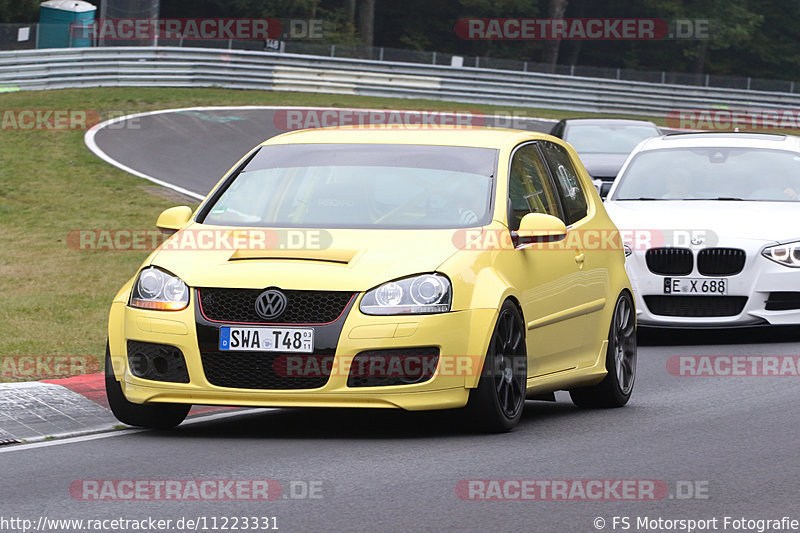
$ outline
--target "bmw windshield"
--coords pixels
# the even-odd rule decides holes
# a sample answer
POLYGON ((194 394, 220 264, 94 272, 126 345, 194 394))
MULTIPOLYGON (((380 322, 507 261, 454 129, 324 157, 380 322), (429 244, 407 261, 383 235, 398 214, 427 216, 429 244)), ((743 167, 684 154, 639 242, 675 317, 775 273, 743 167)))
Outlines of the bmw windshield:
POLYGON ((486 224, 491 218, 490 206, 498 150, 483 148, 440 146, 367 144, 298 144, 263 146, 211 199, 198 218, 200 222, 216 225, 262 227, 300 227, 396 229, 473 227, 486 224))
POLYGON ((800 193, 800 153, 782 150, 717 147, 653 150, 644 151, 635 156, 619 179, 619 183, 612 199, 617 200, 741 200, 764 201, 798 201, 800 193))

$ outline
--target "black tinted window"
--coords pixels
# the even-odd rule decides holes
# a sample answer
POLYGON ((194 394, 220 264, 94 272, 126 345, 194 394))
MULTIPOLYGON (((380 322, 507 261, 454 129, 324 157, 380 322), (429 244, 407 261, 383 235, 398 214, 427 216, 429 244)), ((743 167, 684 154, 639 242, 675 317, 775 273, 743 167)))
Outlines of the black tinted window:
POLYGON ((585 217, 588 211, 586 196, 572 161, 564 148, 554 143, 544 141, 540 144, 544 155, 553 175, 565 212, 566 224, 570 225, 585 217))
POLYGON ((557 198, 548 176, 546 167, 540 156, 535 144, 528 144, 518 149, 512 157, 509 181, 509 196, 510 202, 509 227, 512 231, 518 229, 522 217, 529 213, 544 213, 559 217, 557 198))

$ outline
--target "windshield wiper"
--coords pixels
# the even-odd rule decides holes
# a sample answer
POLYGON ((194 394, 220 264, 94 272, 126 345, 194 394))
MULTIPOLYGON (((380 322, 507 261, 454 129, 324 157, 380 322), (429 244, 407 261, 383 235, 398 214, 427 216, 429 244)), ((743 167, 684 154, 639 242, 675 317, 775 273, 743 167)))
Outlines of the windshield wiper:
POLYGON ((691 201, 743 201, 743 199, 738 197, 717 197, 713 198, 688 198, 684 200, 691 201))
POLYGON ((639 197, 637 198, 618 198, 615 200, 626 201, 651 201, 660 200, 652 197, 639 197))

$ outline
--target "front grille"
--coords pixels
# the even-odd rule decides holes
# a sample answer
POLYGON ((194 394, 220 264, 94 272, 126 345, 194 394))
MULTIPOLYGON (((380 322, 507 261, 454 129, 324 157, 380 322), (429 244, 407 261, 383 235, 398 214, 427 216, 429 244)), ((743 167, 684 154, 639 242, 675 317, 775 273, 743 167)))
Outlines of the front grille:
POLYGON ((650 312, 656 315, 682 317, 716 317, 735 316, 742 312, 747 301, 747 296, 674 296, 651 295, 643 297, 650 312))
MULTIPOLYGON (((287 301, 286 311, 269 323, 296 324, 323 324, 335 321, 342 313, 353 296, 353 292, 284 290, 287 301)), ((268 323, 255 312, 255 300, 265 291, 260 289, 197 288, 198 300, 202 313, 208 320, 229 323, 268 323)))
POLYGON ((699 251, 697 259, 698 271, 702 274, 708 276, 726 276, 738 274, 743 270, 746 258, 746 254, 744 250, 732 248, 709 248, 699 251))
POLYGON ((184 356, 180 349, 169 345, 127 340, 127 352, 129 367, 133 375, 140 378, 157 381, 180 383, 189 383, 189 377, 184 356))
POLYGON ((691 250, 684 248, 680 248, 665 247, 648 249, 645 255, 647 265, 650 271, 656 274, 663 275, 687 275, 691 273, 693 268, 693 256, 691 250))
POLYGON ((429 380, 435 372, 439 356, 439 349, 434 347, 371 350, 358 353, 353 360, 347 382, 347 387, 368 387, 415 384, 429 380))
POLYGON ((771 311, 796 310, 800 308, 800 292, 771 292, 766 302, 765 309, 771 311))
POLYGON ((251 352, 201 352, 201 359, 206 378, 212 385, 232 388, 286 390, 303 389, 313 389, 322 387, 327 383, 334 360, 335 349, 324 349, 312 354, 298 354, 251 352))

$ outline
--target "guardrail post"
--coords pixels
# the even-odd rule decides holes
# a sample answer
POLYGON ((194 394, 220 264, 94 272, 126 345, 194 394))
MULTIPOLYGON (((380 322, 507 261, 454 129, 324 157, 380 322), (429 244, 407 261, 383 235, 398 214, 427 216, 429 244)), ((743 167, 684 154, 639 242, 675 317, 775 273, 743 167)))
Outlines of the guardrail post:
POLYGON ((708 87, 709 85, 710 74, 706 74, 705 77, 705 86, 708 87))
POLYGON ((232 50, 232 39, 229 39, 228 45, 228 49, 231 50, 232 50))
POLYGON ((436 51, 433 51, 432 54, 432 64, 435 65, 436 63, 437 54, 436 51))
POLYGON ((523 72, 527 72, 527 63, 529 62, 525 61, 523 63, 523 72))
POLYGON ((664 84, 666 83, 666 75, 665 71, 662 71, 661 74, 661 83, 664 84))
POLYGON ((574 76, 575 74, 575 66, 573 63, 570 67, 570 76, 574 76))
POLYGON ((331 57, 335 57, 335 44, 332 44, 331 47, 330 55, 331 57))
POLYGON ((478 68, 480 67, 480 60, 479 56, 476 56, 475 61, 475 67, 478 68))
POLYGON ((619 80, 621 79, 621 70, 622 69, 618 68, 616 70, 616 79, 619 80))
POLYGON ((747 80, 747 90, 750 90, 751 88, 751 77, 748 77, 747 80))
POLYGON ((790 91, 788 92, 793 93, 794 89, 794 81, 791 81, 790 84, 790 91))
POLYGON ((384 47, 380 47, 379 50, 379 60, 382 61, 384 60, 384 47))

